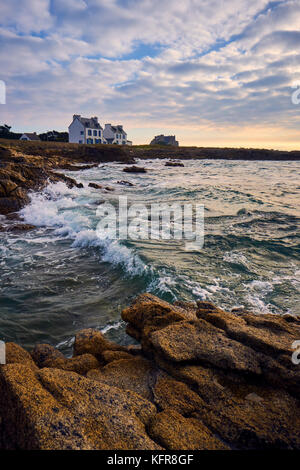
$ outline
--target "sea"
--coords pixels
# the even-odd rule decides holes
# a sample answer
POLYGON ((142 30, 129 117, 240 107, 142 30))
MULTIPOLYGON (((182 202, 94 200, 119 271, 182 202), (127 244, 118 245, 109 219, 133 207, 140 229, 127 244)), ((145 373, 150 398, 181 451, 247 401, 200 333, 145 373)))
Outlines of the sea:
POLYGON ((140 293, 149 292, 167 301, 209 301, 224 309, 244 308, 259 314, 300 315, 300 162, 276 161, 184 160, 184 167, 166 167, 164 159, 138 161, 136 165, 148 168, 146 173, 123 173, 124 166, 116 162, 102 163, 97 167, 64 173, 83 184, 83 188, 69 188, 62 182, 49 184, 43 191, 30 193, 30 203, 20 211, 20 217, 27 223, 36 225, 36 229, 26 232, 0 232, 0 340, 13 341, 30 350, 36 343, 49 343, 70 355, 75 333, 84 328, 97 328, 113 340, 124 345, 135 341, 126 335, 120 312, 140 293), (147 208, 158 204, 204 206, 204 244, 190 248, 185 240, 159 237, 119 239, 99 236, 99 208, 109 205, 118 209, 120 198, 127 197, 128 205, 139 204, 147 208), (91 188, 88 183, 95 183, 114 190, 91 188))

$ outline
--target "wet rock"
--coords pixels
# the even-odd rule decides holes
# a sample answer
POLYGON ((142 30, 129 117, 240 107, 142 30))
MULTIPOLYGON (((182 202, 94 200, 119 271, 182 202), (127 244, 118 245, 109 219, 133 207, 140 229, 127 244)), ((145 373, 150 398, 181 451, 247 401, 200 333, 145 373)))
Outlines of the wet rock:
POLYGON ((176 167, 184 167, 184 164, 181 162, 174 161, 170 161, 168 162, 167 163, 166 161, 165 166, 176 167))
POLYGON ((91 182, 87 185, 90 187, 96 189, 103 189, 107 191, 114 191, 114 188, 112 188, 108 186, 104 186, 96 183, 91 182))
POLYGON ((15 224, 8 226, 7 227, 7 231, 10 232, 19 232, 28 231, 32 230, 36 228, 34 225, 30 224, 25 224, 25 223, 23 224, 15 224))
POLYGON ((134 165, 130 167, 126 167, 122 170, 125 172, 130 173, 145 173, 147 172, 146 168, 142 167, 139 167, 134 165))
POLYGON ((21 199, 16 197, 0 197, 0 213, 5 215, 10 213, 19 211, 26 203, 29 203, 29 198, 25 197, 21 199))
POLYGON ((39 368, 55 368, 75 372, 79 374, 84 375, 90 370, 100 367, 100 363, 98 361, 93 355, 89 354, 84 354, 77 357, 71 358, 67 358, 59 351, 55 348, 50 345, 46 344, 38 344, 33 350, 31 354, 32 358, 39 368))
POLYGON ((117 184, 118 184, 131 187, 135 185, 134 184, 130 182, 125 180, 120 180, 122 181, 118 181, 117 184))
POLYGON ((127 157, 127 159, 122 161, 118 161, 115 163, 120 164, 135 164, 136 162, 136 160, 135 159, 131 157, 127 157))
POLYGON ((103 352, 108 350, 115 351, 123 351, 127 352, 126 347, 121 346, 114 343, 106 339, 100 331, 92 329, 86 329, 81 331, 77 334, 75 338, 74 349, 74 356, 78 356, 84 354, 90 354, 94 356, 101 361, 103 352))
POLYGON ((90 187, 96 189, 103 189, 103 186, 99 184, 91 182, 87 185, 90 187))

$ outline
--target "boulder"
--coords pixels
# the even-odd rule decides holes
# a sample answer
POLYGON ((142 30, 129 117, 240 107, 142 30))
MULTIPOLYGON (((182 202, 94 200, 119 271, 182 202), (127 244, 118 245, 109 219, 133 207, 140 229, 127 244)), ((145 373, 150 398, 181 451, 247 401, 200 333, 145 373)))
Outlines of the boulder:
POLYGON ((67 358, 59 351, 55 348, 50 345, 46 344, 39 344, 32 351, 31 355, 38 367, 43 368, 45 367, 50 368, 54 368, 76 372, 79 374, 84 375, 90 370, 101 366, 98 361, 93 355, 89 354, 83 354, 79 356, 72 358, 67 358))
POLYGON ((2 425, 0 429, 0 439, 1 447, 5 449, 62 450, 109 450, 113 449, 134 450, 142 449, 155 450, 162 449, 146 434, 146 428, 156 413, 154 405, 134 392, 126 391, 81 376, 75 373, 57 369, 42 369, 36 372, 26 365, 20 364, 8 364, 0 369, 0 415, 2 419, 2 425))
POLYGON ((131 353, 123 351, 106 350, 101 354, 101 358, 104 362, 106 364, 110 363, 114 361, 118 361, 120 360, 127 359, 131 360, 133 357, 133 355, 131 353))
POLYGON ((24 196, 24 198, 22 199, 15 197, 0 197, 0 214, 6 215, 12 212, 16 212, 20 210, 23 206, 24 205, 29 202, 28 198, 24 196))
POLYGON ((132 173, 145 173, 147 172, 146 168, 142 167, 139 167, 134 165, 130 167, 125 167, 123 170, 123 172, 132 173))
POLYGON ((11 342, 9 342, 5 344, 6 365, 7 364, 23 364, 33 369, 37 369, 37 367, 32 358, 29 352, 23 349, 23 348, 16 344, 11 342))
POLYGON ((121 346, 114 343, 106 339, 100 331, 92 329, 86 329, 81 331, 77 334, 75 338, 74 349, 74 356, 78 356, 84 354, 90 354, 94 356, 102 362, 102 353, 107 350, 116 351, 122 351, 127 352, 126 347, 121 346))
POLYGON ((130 181, 120 180, 122 181, 118 181, 117 184, 118 184, 131 187, 134 186, 133 183, 129 182, 130 181))
POLYGON ((87 329, 76 334, 73 358, 69 359, 50 345, 37 345, 32 352, 32 357, 20 347, 9 342, 7 346, 7 364, 0 366, 0 448, 29 449, 152 449, 156 450, 233 449, 300 449, 299 367, 291 362, 292 343, 300 338, 300 322, 296 317, 270 315, 257 315, 245 311, 227 312, 208 302, 188 302, 178 301, 172 305, 148 293, 139 296, 122 314, 123 319, 128 322, 127 331, 140 341, 141 345, 121 346, 109 341, 99 330, 87 329))
POLYGON ((162 447, 172 450, 229 450, 228 446, 224 443, 205 426, 201 421, 194 418, 186 418, 173 409, 167 409, 156 415, 151 421, 149 429, 149 435, 157 442, 159 442, 162 447))
POLYGON ((259 359, 253 350, 236 341, 229 339, 224 332, 202 320, 191 322, 185 321, 170 325, 151 334, 149 340, 152 346, 155 350, 169 361, 176 362, 180 362, 193 361, 227 370, 234 370, 241 373, 250 373, 260 375, 261 371, 259 359))
POLYGON ((155 364, 145 359, 140 357, 141 358, 121 359, 110 363, 102 368, 89 371, 87 375, 90 378, 125 390, 131 390, 150 401, 152 401, 153 397, 151 389, 151 383, 154 379, 156 370, 155 364))
POLYGON ((181 162, 174 161, 170 161, 168 162, 167 163, 166 161, 165 166, 176 167, 184 167, 184 164, 181 162))

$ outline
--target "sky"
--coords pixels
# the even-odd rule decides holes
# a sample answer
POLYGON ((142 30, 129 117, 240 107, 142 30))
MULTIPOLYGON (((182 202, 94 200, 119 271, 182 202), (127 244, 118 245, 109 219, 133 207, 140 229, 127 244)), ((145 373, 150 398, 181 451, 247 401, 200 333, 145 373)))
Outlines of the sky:
POLYGON ((87 117, 98 116, 100 123, 122 124, 135 145, 147 143, 157 134, 175 134, 181 145, 251 147, 290 149, 300 149, 300 104, 292 103, 292 96, 300 87, 300 0, 272 1, 256 0, 15 0, 0 3, 0 79, 6 84, 6 104, 0 104, 0 124, 7 123, 16 131, 67 130, 75 113, 87 117))

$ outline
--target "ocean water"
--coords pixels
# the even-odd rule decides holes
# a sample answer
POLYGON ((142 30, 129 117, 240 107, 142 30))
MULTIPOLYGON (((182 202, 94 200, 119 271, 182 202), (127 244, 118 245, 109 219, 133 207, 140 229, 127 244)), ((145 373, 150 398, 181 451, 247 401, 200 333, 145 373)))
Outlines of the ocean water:
POLYGON ((300 314, 299 296, 300 284, 299 231, 300 209, 300 162, 259 162, 210 160, 184 161, 185 167, 164 167, 165 161, 153 160, 138 163, 148 168, 147 174, 128 174, 123 172, 123 166, 116 163, 101 164, 98 168, 65 173, 85 185, 83 189, 68 189, 64 183, 51 184, 41 193, 32 193, 30 204, 20 212, 26 223, 36 224, 37 229, 27 233, 0 233, 0 339, 17 342, 28 349, 38 342, 49 342, 69 354, 75 332, 83 328, 93 327, 105 332, 111 338, 123 344, 133 342, 125 333, 125 326, 120 317, 120 312, 137 294, 148 291, 168 301, 181 300, 209 300, 224 308, 244 307, 257 313, 300 314), (205 210, 205 236, 203 249, 197 251, 185 250, 183 242, 178 240, 104 240, 97 237, 96 229, 99 218, 96 213, 99 203, 104 200, 117 207, 119 196, 128 196, 128 203, 180 203, 204 204, 205 210), (88 188, 89 181, 113 187, 113 192, 88 188), (134 187, 117 184, 121 180, 131 181, 134 187))

